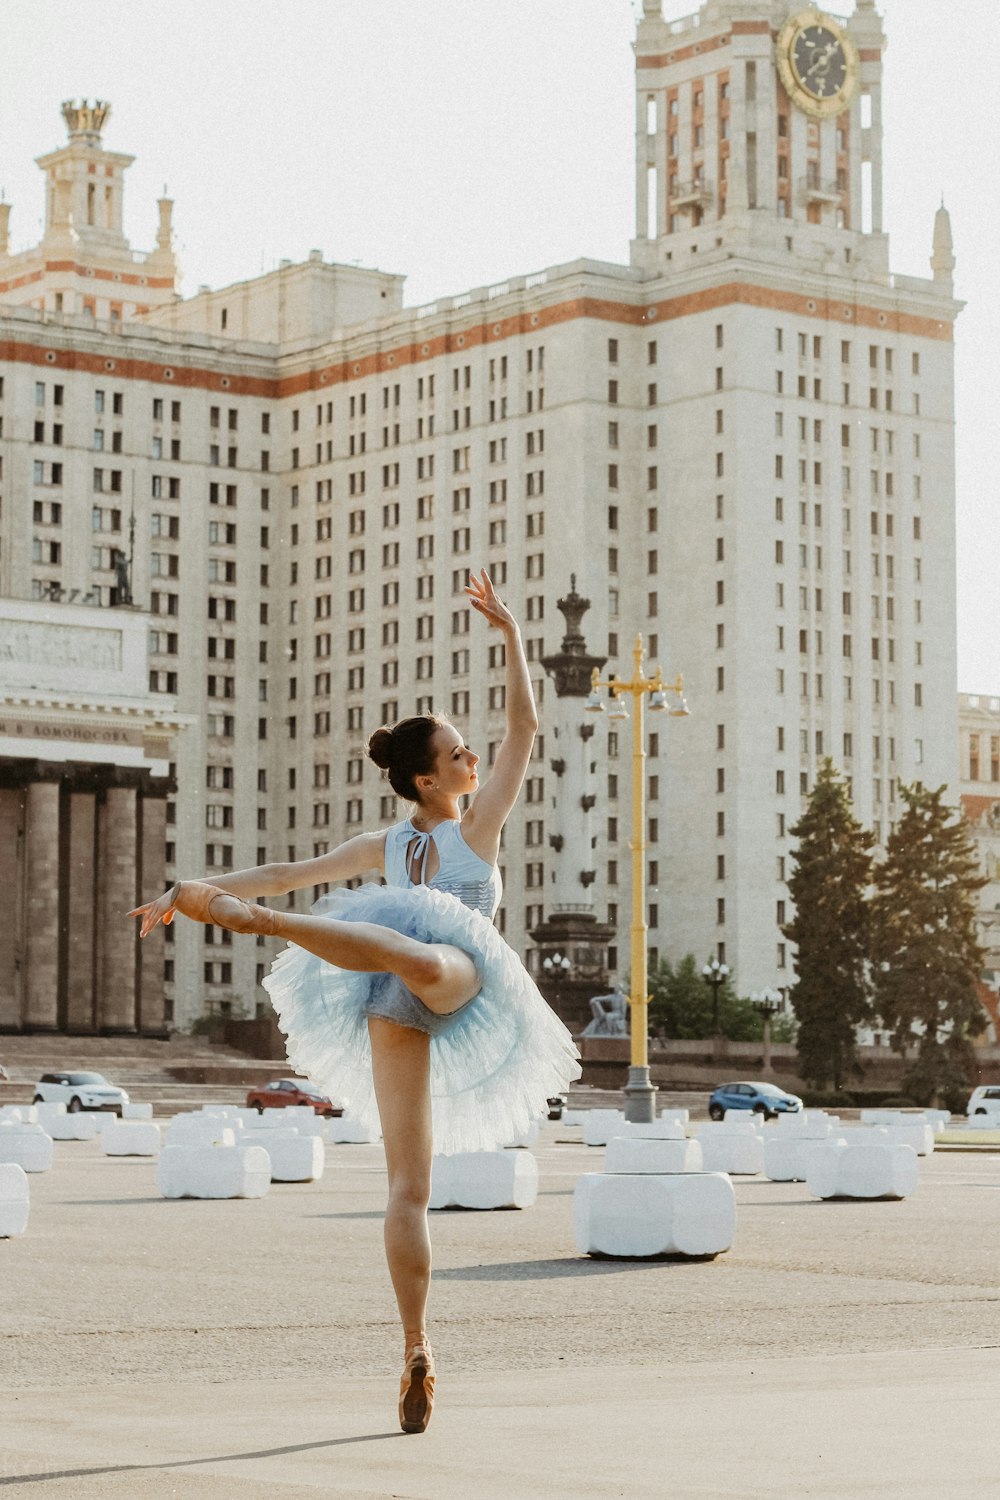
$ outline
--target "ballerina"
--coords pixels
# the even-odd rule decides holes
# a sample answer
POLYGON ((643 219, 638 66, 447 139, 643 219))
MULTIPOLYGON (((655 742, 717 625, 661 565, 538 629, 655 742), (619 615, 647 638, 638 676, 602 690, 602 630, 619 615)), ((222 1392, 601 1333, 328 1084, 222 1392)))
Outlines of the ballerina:
POLYGON ((472 607, 503 635, 506 648, 506 728, 489 781, 479 789, 478 756, 444 717, 417 715, 373 732, 367 751, 414 813, 388 830, 365 833, 316 858, 241 871, 219 879, 184 882, 129 914, 142 918, 141 937, 179 914, 241 932, 284 937, 288 942, 264 982, 286 1035, 289 1061, 364 1123, 380 1123, 389 1175, 384 1247, 404 1333, 404 1370, 400 1385, 399 1418, 404 1433, 425 1431, 434 1405, 435 1369, 425 1323, 432 1264, 427 1218, 433 1154, 499 1148, 523 1133, 580 1072, 577 1049, 516 956, 491 924, 502 893, 498 859, 501 831, 521 789, 538 721, 519 626, 484 570, 466 589, 472 607), (375 873, 387 883, 335 890, 304 915, 259 906, 251 899, 375 873), (473 797, 463 815, 460 801, 473 797))

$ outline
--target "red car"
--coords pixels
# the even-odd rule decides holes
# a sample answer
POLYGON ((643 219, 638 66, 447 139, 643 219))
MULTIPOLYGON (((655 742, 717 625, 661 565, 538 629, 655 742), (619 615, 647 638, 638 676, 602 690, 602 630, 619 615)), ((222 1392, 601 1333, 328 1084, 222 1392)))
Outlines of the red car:
POLYGON ((343 1114, 343 1108, 336 1105, 307 1079, 286 1078, 273 1081, 260 1088, 251 1089, 246 1096, 246 1107, 255 1109, 261 1114, 265 1108, 279 1108, 304 1105, 311 1106, 316 1113, 329 1117, 336 1117, 343 1114))

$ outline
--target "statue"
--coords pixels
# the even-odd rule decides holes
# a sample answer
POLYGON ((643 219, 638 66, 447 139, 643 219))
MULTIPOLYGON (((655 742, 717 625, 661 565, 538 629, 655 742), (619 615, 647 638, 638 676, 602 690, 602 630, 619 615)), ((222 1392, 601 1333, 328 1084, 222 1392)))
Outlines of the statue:
POLYGON ((581 1034, 586 1037, 627 1037, 629 1034, 626 996, 616 992, 611 994, 593 997, 589 1002, 593 1018, 581 1034))

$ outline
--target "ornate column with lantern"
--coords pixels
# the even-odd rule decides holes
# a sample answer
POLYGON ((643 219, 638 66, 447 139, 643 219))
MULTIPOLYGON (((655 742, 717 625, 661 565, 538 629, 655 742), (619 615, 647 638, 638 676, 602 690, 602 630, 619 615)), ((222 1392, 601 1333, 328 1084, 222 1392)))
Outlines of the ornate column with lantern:
POLYGON ((609 987, 608 950, 615 930, 597 917, 592 894, 596 874, 592 812, 597 800, 596 767, 592 744, 593 724, 581 722, 581 708, 590 688, 592 673, 603 665, 606 658, 589 655, 580 624, 591 603, 576 592, 576 576, 571 574, 569 594, 556 601, 567 625, 560 651, 541 661, 555 685, 556 703, 554 715, 546 717, 547 764, 545 774, 545 804, 547 811, 550 883, 545 886, 544 921, 530 932, 538 954, 536 976, 545 997, 571 1030, 578 1031, 593 1018, 589 1001, 609 987))

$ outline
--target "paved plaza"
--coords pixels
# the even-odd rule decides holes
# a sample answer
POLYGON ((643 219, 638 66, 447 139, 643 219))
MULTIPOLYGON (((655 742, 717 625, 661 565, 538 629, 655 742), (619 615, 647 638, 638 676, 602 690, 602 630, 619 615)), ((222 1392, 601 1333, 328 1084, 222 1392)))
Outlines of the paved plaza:
POLYGON ((538 1149, 541 1196, 528 1212, 432 1214, 436 1262, 431 1329, 438 1357, 440 1400, 427 1435, 402 1437, 394 1410, 402 1347, 380 1245, 385 1183, 381 1146, 328 1146, 326 1175, 315 1185, 274 1185, 262 1201, 167 1201, 158 1197, 150 1161, 103 1158, 96 1143, 58 1142, 53 1170, 31 1176, 31 1218, 24 1238, 1 1242, 0 1485, 9 1495, 287 1499, 310 1496, 420 1500, 607 1500, 611 1498, 861 1500, 871 1496, 927 1500, 994 1500, 1000 1493, 995 1421, 1000 1391, 1000 1153, 939 1151, 921 1162, 918 1193, 906 1202, 814 1202, 803 1185, 735 1179, 739 1218, 735 1248, 710 1263, 582 1260, 574 1250, 571 1214, 575 1178, 601 1168, 604 1151, 566 1142, 568 1128, 548 1123, 538 1149))

